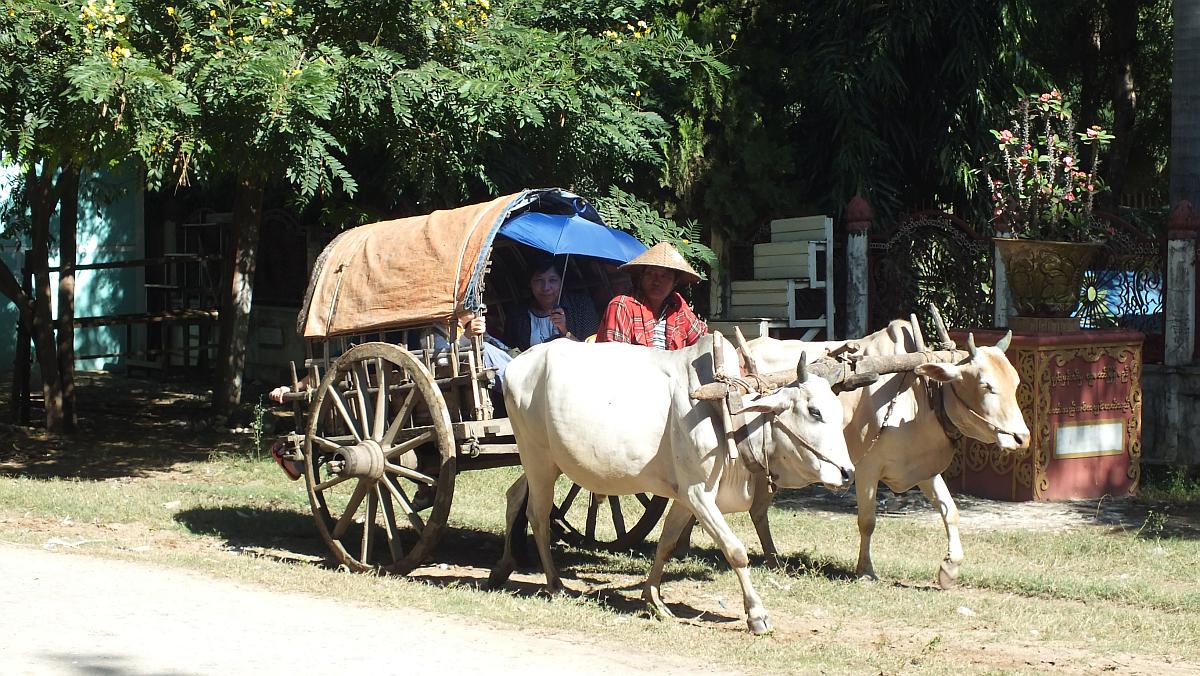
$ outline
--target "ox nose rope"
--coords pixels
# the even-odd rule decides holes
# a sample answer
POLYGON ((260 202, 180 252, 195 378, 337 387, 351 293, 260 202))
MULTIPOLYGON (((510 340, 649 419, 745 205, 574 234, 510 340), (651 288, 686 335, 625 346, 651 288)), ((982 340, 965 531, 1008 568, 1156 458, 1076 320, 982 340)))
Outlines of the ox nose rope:
POLYGON ((811 452, 820 460, 824 462, 840 469, 845 469, 831 460, 811 443, 796 431, 781 420, 772 420, 772 424, 777 425, 782 429, 797 442, 811 452))
POLYGON ((944 391, 948 389, 953 396, 965 411, 993 432, 999 434, 1007 434, 1016 438, 1016 435, 996 425, 982 416, 973 409, 964 401, 951 384, 947 383, 941 387, 943 395, 943 404, 942 408, 945 408, 944 403, 944 391))

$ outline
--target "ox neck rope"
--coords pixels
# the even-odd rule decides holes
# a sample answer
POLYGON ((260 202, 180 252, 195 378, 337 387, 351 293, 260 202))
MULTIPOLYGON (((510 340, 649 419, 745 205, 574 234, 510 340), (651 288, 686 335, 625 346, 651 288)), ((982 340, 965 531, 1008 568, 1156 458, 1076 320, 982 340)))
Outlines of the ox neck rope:
MULTIPOLYGON (((946 404, 945 392, 948 388, 953 394, 953 387, 948 383, 939 383, 930 379, 927 383, 927 389, 937 418, 944 434, 953 442, 957 442, 966 436, 949 417, 946 404)), ((954 397, 962 401, 955 392, 954 397)))
POLYGON ((767 477, 768 489, 771 494, 775 492, 774 480, 769 468, 769 457, 774 449, 771 420, 764 421, 762 428, 762 435, 761 453, 758 452, 752 439, 754 435, 750 432, 746 414, 742 412, 733 413, 730 408, 732 422, 734 427, 733 436, 740 457, 745 467, 754 474, 761 474, 767 477))
POLYGON ((894 410, 897 401, 900 395, 910 387, 907 383, 909 377, 914 372, 908 371, 900 379, 900 385, 896 392, 890 400, 883 419, 876 434, 869 444, 864 457, 871 452, 887 428, 887 424, 894 410))

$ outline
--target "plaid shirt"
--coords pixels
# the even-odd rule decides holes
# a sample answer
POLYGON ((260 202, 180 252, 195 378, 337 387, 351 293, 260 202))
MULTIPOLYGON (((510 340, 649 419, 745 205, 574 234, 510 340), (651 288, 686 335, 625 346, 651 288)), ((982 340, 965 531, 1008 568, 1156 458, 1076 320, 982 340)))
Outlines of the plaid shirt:
MULTIPOLYGON (((596 342, 621 342, 653 347, 653 329, 656 319, 651 309, 632 296, 620 295, 611 300, 601 320, 596 342)), ((678 292, 673 292, 666 302, 667 311, 665 316, 667 349, 674 350, 692 345, 709 332, 706 326, 692 311, 678 292)))

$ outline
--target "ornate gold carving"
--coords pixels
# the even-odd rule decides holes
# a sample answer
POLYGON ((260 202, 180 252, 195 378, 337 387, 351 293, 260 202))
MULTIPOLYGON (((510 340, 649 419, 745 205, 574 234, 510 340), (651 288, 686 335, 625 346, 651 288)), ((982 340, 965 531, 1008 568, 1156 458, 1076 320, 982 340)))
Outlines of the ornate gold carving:
POLYGON ((1018 315, 1034 317, 1066 317, 1075 309, 1079 302, 1083 274, 1086 270, 1088 263, 1101 246, 1101 243, 1073 243, 995 238, 997 248, 1004 262, 1007 279, 1018 315))

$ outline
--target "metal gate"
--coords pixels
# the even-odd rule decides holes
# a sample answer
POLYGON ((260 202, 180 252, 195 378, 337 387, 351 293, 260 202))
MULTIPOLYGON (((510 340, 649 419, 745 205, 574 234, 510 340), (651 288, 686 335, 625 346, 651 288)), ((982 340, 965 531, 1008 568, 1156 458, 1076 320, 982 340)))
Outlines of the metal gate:
POLYGON ((991 326, 993 322, 993 246, 990 239, 979 234, 958 217, 939 211, 922 211, 902 218, 891 228, 870 237, 868 259, 870 292, 868 322, 869 332, 883 328, 891 319, 906 318, 914 312, 924 325, 932 326, 926 312, 930 302, 937 303, 947 323, 953 327, 991 326))

